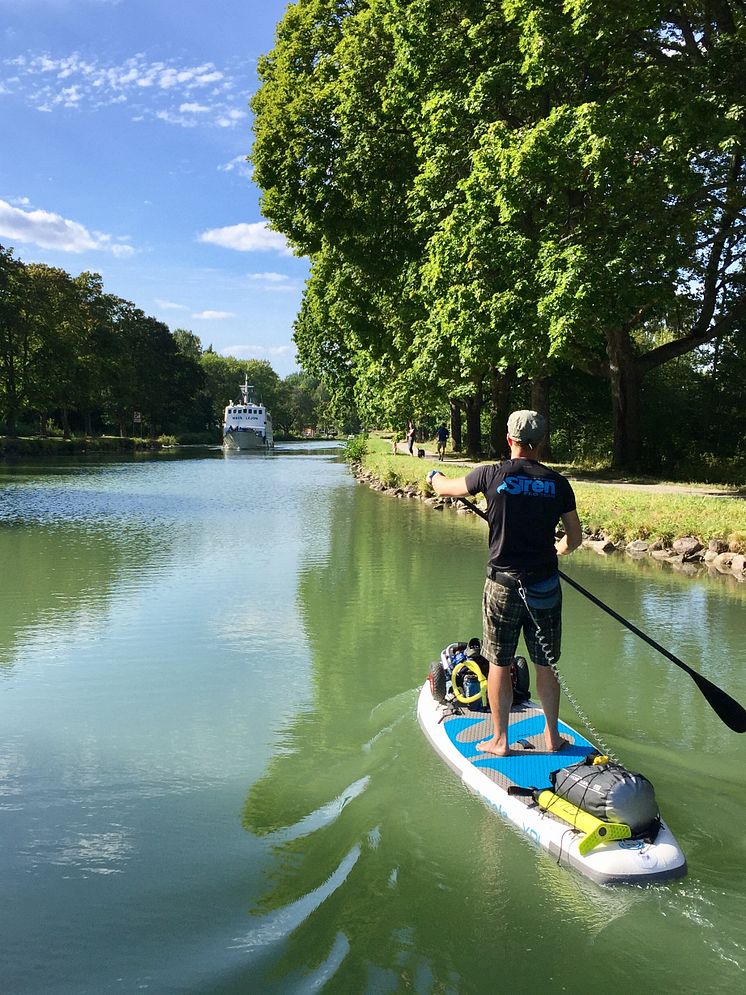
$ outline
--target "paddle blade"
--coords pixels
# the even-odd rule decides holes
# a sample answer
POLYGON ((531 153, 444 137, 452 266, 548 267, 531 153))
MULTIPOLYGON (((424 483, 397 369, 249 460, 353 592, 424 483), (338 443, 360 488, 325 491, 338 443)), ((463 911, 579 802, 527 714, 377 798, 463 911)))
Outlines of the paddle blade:
POLYGON ((688 668, 688 672, 705 698, 724 723, 736 733, 746 733, 746 709, 722 689, 712 683, 695 671, 688 668))

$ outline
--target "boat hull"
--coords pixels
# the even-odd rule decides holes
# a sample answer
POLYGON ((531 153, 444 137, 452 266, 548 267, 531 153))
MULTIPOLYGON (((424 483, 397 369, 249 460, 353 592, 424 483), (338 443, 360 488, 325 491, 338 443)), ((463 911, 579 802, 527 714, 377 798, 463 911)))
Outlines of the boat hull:
POLYGON ((272 446, 262 436, 250 429, 241 429, 224 434, 223 443, 225 449, 232 451, 265 451, 272 446))

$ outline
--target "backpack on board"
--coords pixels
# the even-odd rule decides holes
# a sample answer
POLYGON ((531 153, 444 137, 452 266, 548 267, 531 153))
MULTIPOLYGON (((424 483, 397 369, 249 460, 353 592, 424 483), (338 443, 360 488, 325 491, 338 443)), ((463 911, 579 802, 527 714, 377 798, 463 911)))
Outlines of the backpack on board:
MULTIPOLYGON (((481 644, 479 639, 473 638, 468 644, 461 642, 449 644, 442 652, 440 659, 431 664, 429 679, 433 697, 442 702, 448 702, 459 708, 465 708, 472 711, 489 711, 486 688, 489 663, 481 654, 481 644)), ((513 687, 513 703, 517 704, 530 699, 530 675, 528 666, 524 657, 515 657, 510 667, 513 687)))

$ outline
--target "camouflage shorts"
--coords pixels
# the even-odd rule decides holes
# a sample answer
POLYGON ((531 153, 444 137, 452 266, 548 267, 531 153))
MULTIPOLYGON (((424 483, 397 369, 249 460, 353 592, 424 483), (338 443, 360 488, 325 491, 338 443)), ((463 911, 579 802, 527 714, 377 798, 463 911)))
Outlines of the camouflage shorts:
MULTIPOLYGON (((489 662, 498 666, 508 666, 515 656, 521 631, 523 633, 530 659, 538 666, 548 665, 545 653, 537 637, 536 625, 529 614, 517 588, 504 586, 488 578, 485 583, 483 598, 483 629, 482 652, 489 662)), ((532 608, 531 612, 541 628, 542 636, 552 653, 554 662, 559 661, 561 646, 561 604, 561 596, 552 608, 532 608)))

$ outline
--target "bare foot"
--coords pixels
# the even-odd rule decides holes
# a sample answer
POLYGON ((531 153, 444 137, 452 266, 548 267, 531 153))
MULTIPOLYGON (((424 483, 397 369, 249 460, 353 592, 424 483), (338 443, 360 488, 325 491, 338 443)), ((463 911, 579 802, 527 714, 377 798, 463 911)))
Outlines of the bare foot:
POLYGON ((512 755, 510 748, 502 742, 493 738, 485 741, 477 742, 476 747, 477 751, 484 753, 488 753, 500 757, 506 757, 512 755))
POLYGON ((572 745, 569 740, 559 736, 556 741, 545 738, 547 752, 553 753, 562 751, 566 747, 572 745))

